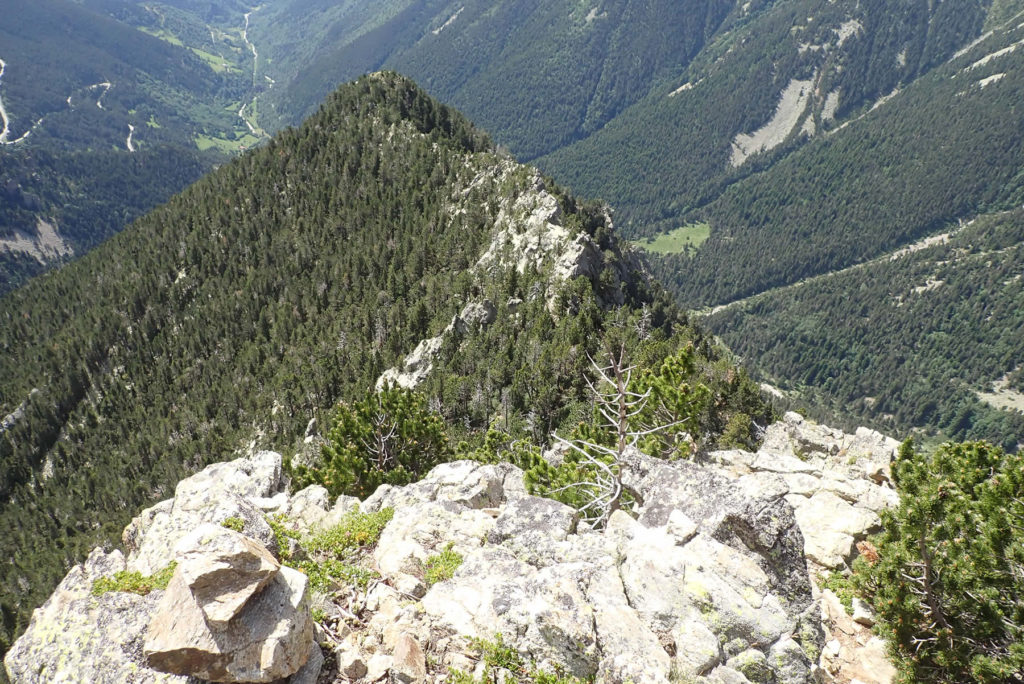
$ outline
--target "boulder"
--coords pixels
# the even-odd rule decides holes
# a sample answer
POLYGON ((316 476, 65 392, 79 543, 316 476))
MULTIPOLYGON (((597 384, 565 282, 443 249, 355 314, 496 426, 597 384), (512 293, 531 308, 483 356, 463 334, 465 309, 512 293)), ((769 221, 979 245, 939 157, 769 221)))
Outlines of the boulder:
POLYGON ((180 568, 176 571, 149 624, 143 648, 147 664, 154 669, 175 674, 188 675, 215 682, 271 682, 295 674, 307 661, 313 641, 313 624, 310 615, 306 576, 288 567, 281 567, 264 589, 249 600, 235 617, 222 628, 215 628, 207 621, 180 568))
POLYGON ((133 519, 121 536, 127 552, 128 568, 149 576, 174 560, 172 551, 182 538, 203 523, 220 524, 229 519, 242 520, 242 533, 257 540, 273 552, 277 552, 274 534, 265 519, 265 511, 260 505, 280 494, 284 487, 281 471, 281 454, 265 451, 248 458, 212 465, 179 483, 174 498, 159 503, 133 519))
POLYGON ((422 649, 416 639, 407 634, 400 635, 394 648, 391 670, 393 681, 408 684, 424 682, 427 676, 425 656, 422 649))
POLYGON ((235 531, 205 522, 188 535, 179 543, 177 551, 179 573, 211 628, 224 629, 256 594, 272 581, 281 566, 263 545, 235 531))

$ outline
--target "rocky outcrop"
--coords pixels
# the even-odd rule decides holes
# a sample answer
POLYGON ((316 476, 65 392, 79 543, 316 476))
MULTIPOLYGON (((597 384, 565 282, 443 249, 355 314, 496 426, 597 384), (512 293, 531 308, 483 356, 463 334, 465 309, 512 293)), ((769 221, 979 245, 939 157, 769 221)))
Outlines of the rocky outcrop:
POLYGON ((407 355, 400 366, 386 370, 377 380, 376 387, 378 392, 386 385, 396 386, 410 389, 416 387, 425 379, 433 367, 433 363, 446 339, 454 333, 463 335, 478 331, 494 322, 497 312, 493 303, 488 300, 468 303, 458 315, 454 316, 452 320, 440 335, 422 340, 411 354, 407 355))
POLYGON ((819 591, 817 582, 830 574, 847 575, 853 562, 869 534, 880 531, 880 511, 899 502, 890 480, 890 465, 900 443, 865 427, 850 434, 806 420, 796 413, 787 413, 782 420, 769 427, 759 452, 727 451, 710 453, 709 460, 723 474, 733 478, 741 489, 754 495, 778 497, 790 505, 804 535, 804 548, 815 595, 821 606, 821 618, 827 641, 820 660, 821 673, 827 682, 874 684, 890 684, 896 672, 885 659, 885 642, 872 634, 868 624, 873 620, 866 606, 857 601, 850 615, 830 590, 819 591))
MULTIPOLYGON (((270 681, 282 677, 313 684, 327 651, 329 664, 321 682, 441 682, 452 671, 482 674, 475 640, 501 639, 528 664, 602 682, 751 682, 888 681, 885 668, 869 674, 883 647, 863 625, 870 615, 847 616, 830 593, 820 594, 814 584, 825 542, 841 532, 858 541, 877 521, 877 509, 893 499, 887 480, 893 442, 867 430, 849 436, 792 416, 770 428, 763 448, 756 453, 733 451, 712 453, 709 463, 666 463, 632 451, 624 462, 624 480, 639 498, 634 510, 614 512, 605 530, 591 530, 569 506, 529 495, 515 466, 459 462, 440 465, 419 482, 401 487, 384 485, 363 502, 344 496, 334 502, 316 485, 288 497, 280 472, 280 456, 268 453, 212 467, 179 484, 175 498, 145 511, 125 530, 127 554, 94 552, 86 563, 73 569, 10 652, 6 663, 14 682, 69 681, 186 682, 162 669, 218 681, 270 681), (310 597, 303 575, 278 564, 273 532, 263 541, 264 514, 278 515, 301 534, 336 523, 353 510, 370 513, 388 508, 395 511, 364 565, 377 579, 310 597), (179 564, 167 589, 142 596, 117 591, 91 596, 92 580, 128 568, 160 569, 176 558, 179 564), (825 515, 832 497, 859 514, 857 529, 840 530, 825 515), (425 568, 442 553, 461 557, 452 577, 429 584, 425 568), (309 623, 310 601, 319 611, 320 626, 309 623), (240 534, 220 526, 230 516, 240 534)), ((852 551, 838 545, 832 570, 842 572, 852 551)))
POLYGON ((743 490, 752 494, 781 497, 792 507, 804 536, 804 551, 809 561, 821 569, 844 571, 857 554, 856 543, 880 529, 880 511, 897 503, 898 497, 890 481, 889 465, 900 445, 897 441, 865 428, 859 428, 853 435, 808 421, 795 413, 787 413, 783 420, 769 426, 762 446, 756 454, 737 450, 710 453, 709 460, 737 479, 743 490))
MULTIPOLYGON (((552 286, 582 275, 596 284, 607 267, 613 277, 597 292, 603 306, 623 305, 626 290, 634 279, 645 276, 646 271, 638 254, 616 242, 609 247, 615 258, 608 259, 601 248, 590 235, 564 225, 563 214, 557 198, 549 192, 540 174, 534 171, 531 181, 532 190, 521 194, 502 207, 496 220, 494 238, 473 269, 480 274, 513 268, 521 274, 529 270, 550 274, 552 286)), ((553 306, 558 287, 548 287, 548 309, 555 313, 553 306)), ((610 229, 612 222, 610 214, 606 213, 603 219, 610 229)))
MULTIPOLYGON (((611 234, 612 216, 606 211, 603 219, 609 230, 608 240, 599 245, 595 238, 576 226, 565 225, 563 211, 557 197, 549 191, 539 173, 508 162, 477 177, 470 187, 488 180, 497 184, 508 181, 516 174, 530 172, 523 190, 514 196, 504 198, 495 219, 492 240, 473 268, 474 275, 481 282, 490 281, 514 269, 519 273, 533 272, 544 274, 547 282, 538 295, 544 297, 551 316, 559 316, 556 301, 563 284, 577 277, 584 277, 594 283, 599 306, 622 306, 626 300, 626 294, 638 279, 646 278, 647 271, 638 251, 620 244, 611 234)), ((377 391, 386 385, 415 388, 428 376, 444 343, 454 334, 463 335, 472 334, 493 323, 499 311, 490 300, 468 302, 440 334, 420 341, 414 350, 397 366, 387 370, 377 379, 377 391)), ((513 299, 507 305, 508 315, 513 315, 521 300, 513 299)), ((460 206, 455 213, 466 210, 460 206)))
POLYGON ((145 596, 124 592, 109 592, 97 597, 90 594, 94 581, 126 569, 125 559, 120 551, 105 552, 96 548, 85 561, 71 570, 46 602, 35 611, 25 634, 14 643, 4 660, 10 680, 15 684, 27 683, 120 682, 131 684, 185 683, 189 680, 140 666, 144 636, 151 616, 160 597, 160 591, 145 596))
POLYGON ((4 658, 12 682, 154 682, 229 681, 267 682, 289 677, 290 684, 314 684, 323 656, 314 643, 305 577, 275 560, 276 543, 264 514, 287 510, 289 501, 281 475, 281 455, 262 451, 250 458, 213 465, 178 484, 175 497, 144 511, 126 527, 123 538, 128 555, 96 549, 84 564, 74 567, 48 601, 34 613, 30 626, 4 658), (94 581, 128 570, 149 576, 174 562, 178 563, 166 590, 155 590, 144 596, 117 589, 93 596, 94 581), (227 520, 242 527, 241 534, 221 526, 227 520))
MULTIPOLYGON (((815 667, 808 653, 817 653, 822 640, 805 571, 801 584, 781 590, 765 555, 774 545, 756 549, 721 531, 733 524, 715 516, 690 517, 674 499, 666 505, 656 480, 676 468, 636 455, 652 477, 635 481, 649 505, 640 506, 636 520, 623 510, 613 515, 606 531, 577 530, 577 512, 560 503, 527 495, 522 489, 519 471, 509 466, 481 466, 468 461, 440 466, 421 482, 404 488, 384 488, 361 505, 366 512, 393 506, 396 514, 377 545, 373 560, 386 579, 366 597, 370 610, 359 628, 348 632, 335 647, 340 662, 367 664, 380 656, 393 659, 399 643, 410 638, 423 647, 439 671, 455 668, 471 672, 477 665, 465 647, 471 638, 493 639, 498 633, 529 662, 604 682, 668 682, 670 674, 725 678, 763 666, 765 674, 781 681, 811 681, 815 667), (398 586, 402 576, 421 576, 426 559, 449 546, 463 557, 453 578, 430 587, 416 604, 408 604, 398 586)), ((791 512, 782 501, 783 518, 776 536, 795 538, 793 561, 802 564, 800 533, 791 512)), ((724 492, 740 497, 723 477, 716 480, 717 489, 701 494, 699 485, 692 490, 707 511, 724 492)), ((678 481, 710 475, 700 467, 684 464, 678 481)), ((769 501, 754 501, 750 510, 770 508, 769 501)), ((372 681, 369 673, 357 681, 372 681)))

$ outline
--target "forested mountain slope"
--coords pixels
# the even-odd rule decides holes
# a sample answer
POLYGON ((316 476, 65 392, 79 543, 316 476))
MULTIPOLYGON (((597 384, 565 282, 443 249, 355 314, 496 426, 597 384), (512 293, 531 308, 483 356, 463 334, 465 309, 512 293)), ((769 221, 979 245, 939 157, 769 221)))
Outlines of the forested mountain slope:
POLYGON ((1009 22, 989 28, 980 40, 833 134, 810 142, 761 173, 735 183, 696 214, 710 226, 710 237, 697 251, 661 258, 654 270, 690 306, 718 305, 764 293, 711 317, 709 324, 767 379, 834 413, 899 433, 915 429, 953 438, 984 437, 1011 447, 1021 441, 1023 407, 1019 401, 982 401, 997 386, 1019 393, 1018 365, 1024 351, 1020 336, 1020 293, 1014 290, 1021 238, 1018 209, 1024 199, 1024 128, 1017 110, 1024 91, 1024 15, 1014 15, 1009 22), (886 256, 922 240, 952 231, 952 243, 891 261, 886 256), (875 257, 869 268, 848 268, 875 257), (960 225, 973 222, 970 229, 957 233, 960 225), (814 277, 841 270, 837 277, 814 277))
POLYGON ((384 3, 328 3, 293 0, 271 8, 258 21, 255 33, 292 65, 294 75, 286 73, 287 86, 269 96, 286 122, 307 111, 337 82, 385 65, 411 76, 435 96, 454 105, 489 130, 519 158, 529 160, 591 134, 649 91, 651 84, 670 77, 689 62, 721 27, 736 15, 734 0, 689 0, 685 2, 621 0, 575 3, 503 0, 499 2, 434 0, 423 2, 395 1, 384 3), (276 47, 285 26, 295 24, 297 15, 313 13, 319 28, 276 47), (312 54, 309 63, 296 63, 296 56, 286 56, 292 47, 312 54))
MULTIPOLYGON (((225 157, 221 151, 204 152, 200 141, 236 136, 247 128, 237 113, 240 102, 252 89, 245 53, 225 51, 231 61, 208 52, 186 48, 171 31, 174 17, 149 13, 148 33, 106 14, 119 5, 121 19, 130 20, 123 3, 91 2, 84 6, 65 0, 42 0, 30 3, 0 0, 0 186, 0 294, 55 263, 86 251, 180 189, 225 157)), ((201 32, 208 43, 213 33, 201 32)))
POLYGON ((918 0, 870 0, 865 2, 789 0, 750 6, 735 25, 717 35, 691 63, 680 66, 670 79, 652 83, 647 96, 588 138, 553 152, 537 163, 577 189, 605 197, 616 205, 628 235, 650 235, 688 223, 735 182, 772 166, 789 153, 860 116, 882 98, 928 73, 981 33, 986 16, 986 1, 930 3, 918 0))
POLYGON ((946 439, 986 439, 1015 450, 1024 442, 1024 391, 1021 335, 1024 330, 1024 211, 1018 208, 1008 212, 984 215, 912 250, 771 292, 719 309, 705 320, 737 354, 754 361, 766 378, 816 410, 818 417, 846 416, 849 424, 868 422, 903 435, 913 427, 930 437, 937 428, 946 439))
POLYGON ((736 415, 747 416, 735 438, 750 442, 768 414, 752 385, 644 278, 640 261, 617 242, 606 207, 577 200, 496 150, 482 132, 396 74, 378 74, 342 88, 302 127, 283 131, 266 145, 223 166, 87 255, 0 299, 0 446, 1 552, 13 561, 0 567, 4 640, 24 627, 29 611, 82 552, 116 535, 133 511, 163 497, 183 474, 247 448, 295 449, 309 420, 339 401, 366 398, 385 369, 401 366, 424 339, 440 339, 419 390, 456 435, 476 444, 489 427, 543 441, 552 428, 587 414, 587 358, 623 344, 653 364, 690 342, 698 353, 692 374, 716 393, 700 423, 711 444, 736 415))

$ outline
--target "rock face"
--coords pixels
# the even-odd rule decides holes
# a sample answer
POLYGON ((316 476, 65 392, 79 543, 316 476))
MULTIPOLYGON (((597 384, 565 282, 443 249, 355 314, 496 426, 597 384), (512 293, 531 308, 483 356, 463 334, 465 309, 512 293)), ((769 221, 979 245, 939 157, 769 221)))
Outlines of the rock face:
POLYGON ((856 543, 880 528, 879 511, 898 503, 898 496, 891 484, 889 464, 900 446, 897 441, 862 427, 852 435, 807 421, 797 414, 788 412, 783 420, 768 427, 763 445, 757 453, 726 451, 712 453, 709 460, 723 467, 725 473, 738 479, 740 486, 748 493, 782 497, 792 507, 804 537, 804 551, 808 559, 819 568, 843 571, 857 554, 856 543))
POLYGON ((12 682, 195 682, 184 673, 210 681, 273 681, 292 676, 292 683, 314 683, 323 656, 314 643, 305 576, 279 565, 267 546, 277 549, 264 513, 276 513, 290 504, 281 477, 281 455, 263 451, 250 458, 216 464, 178 484, 175 497, 146 510, 128 525, 123 536, 128 555, 96 549, 84 564, 74 567, 48 601, 35 612, 28 629, 4 658, 12 682), (92 596, 93 581, 125 570, 150 575, 174 562, 179 563, 167 589, 141 596, 119 590, 92 596), (220 525, 230 517, 242 521, 242 534, 220 525))
POLYGON ((866 430, 847 436, 793 416, 772 427, 760 452, 717 452, 705 463, 666 463, 633 451, 624 462, 624 481, 640 495, 635 510, 614 512, 605 530, 590 530, 570 507, 527 494, 516 467, 462 462, 441 464, 419 482, 402 487, 383 486, 361 503, 345 496, 332 503, 322 487, 312 486, 289 497, 280 476, 280 457, 269 453, 214 466, 179 484, 175 498, 145 511, 124 531, 128 555, 98 551, 70 572, 7 656, 12 681, 187 682, 180 672, 209 681, 271 681, 287 677, 292 684, 314 684, 324 659, 321 647, 333 652, 321 682, 442 682, 454 669, 479 676, 483 670, 472 640, 502 638, 526 663, 603 683, 692 681, 697 682, 889 682, 881 645, 826 592, 821 600, 813 581, 819 568, 843 571, 857 541, 877 523, 877 510, 895 499, 886 477, 894 443, 866 430), (354 507, 366 513, 392 508, 394 513, 364 565, 380 574, 362 590, 353 586, 314 598, 324 620, 314 641, 305 576, 279 564, 264 514, 282 515, 301 532, 333 524, 354 507), (143 597, 118 591, 91 597, 92 580, 123 569, 158 570, 176 558, 179 564, 168 588, 143 597), (462 557, 452 577, 428 586, 424 569, 442 551, 462 557), (241 519, 241 534, 220 526, 228 516, 241 519))

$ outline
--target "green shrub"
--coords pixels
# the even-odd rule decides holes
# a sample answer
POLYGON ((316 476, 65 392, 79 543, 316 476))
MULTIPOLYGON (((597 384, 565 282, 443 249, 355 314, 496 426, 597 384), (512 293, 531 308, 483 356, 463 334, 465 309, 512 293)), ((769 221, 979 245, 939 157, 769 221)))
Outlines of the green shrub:
POLYGON ((337 585, 352 586, 361 589, 365 589, 371 580, 379 578, 379 573, 336 559, 329 558, 321 561, 307 560, 296 563, 294 567, 307 575, 310 587, 315 590, 325 592, 332 590, 337 585))
POLYGON ((322 451, 322 464, 312 467, 288 464, 297 490, 314 483, 322 485, 334 496, 345 494, 363 498, 371 494, 382 484, 402 485, 422 476, 432 467, 444 461, 451 453, 443 419, 429 410, 423 395, 406 389, 388 387, 352 404, 342 403, 335 409, 322 451))
POLYGON ((856 594, 855 580, 838 572, 826 572, 818 577, 820 587, 823 589, 829 589, 835 594, 846 611, 849 615, 853 615, 853 608, 852 601, 856 594))
POLYGON ((463 557, 451 547, 454 545, 450 542, 443 551, 427 558, 426 565, 425 580, 428 586, 450 579, 463 561, 463 557))
POLYGON ((241 533, 244 527, 244 521, 239 517, 230 517, 221 522, 222 527, 241 533))
POLYGON ((309 552, 340 560, 349 557, 355 552, 376 543, 385 527, 392 519, 394 512, 393 508, 386 508, 376 513, 363 513, 356 511, 348 512, 336 525, 318 532, 308 539, 303 545, 309 552))
POLYGON ((899 506, 883 513, 884 531, 876 541, 879 560, 862 566, 856 581, 876 611, 881 631, 890 641, 901 682, 1020 682, 1024 666, 1024 456, 1004 454, 1001 449, 984 442, 942 445, 932 456, 916 453, 908 440, 901 449, 892 473, 900 495, 899 506))
POLYGON ((485 665, 481 678, 475 678, 471 675, 458 670, 452 671, 446 680, 447 684, 495 684, 500 681, 518 684, 584 684, 584 680, 574 677, 567 676, 560 672, 550 672, 537 668, 535 664, 529 666, 515 649, 504 644, 502 633, 497 633, 493 642, 483 639, 473 639, 470 643, 471 648, 480 653, 480 659, 485 665), (511 673, 512 678, 500 678, 498 672, 503 670, 511 673))
POLYGON ((279 555, 282 561, 286 561, 290 560, 291 556, 289 549, 289 539, 298 540, 301 538, 301 533, 287 526, 287 518, 282 514, 276 514, 271 516, 265 516, 265 519, 273 532, 279 555))
POLYGON ((91 591, 93 596, 99 596, 112 591, 129 592, 145 596, 154 590, 165 590, 176 568, 177 562, 171 562, 167 567, 149 576, 145 576, 137 571, 118 571, 111 577, 103 577, 96 579, 93 583, 91 591))

